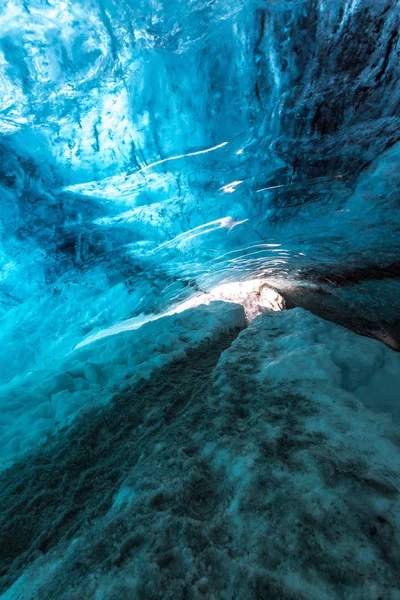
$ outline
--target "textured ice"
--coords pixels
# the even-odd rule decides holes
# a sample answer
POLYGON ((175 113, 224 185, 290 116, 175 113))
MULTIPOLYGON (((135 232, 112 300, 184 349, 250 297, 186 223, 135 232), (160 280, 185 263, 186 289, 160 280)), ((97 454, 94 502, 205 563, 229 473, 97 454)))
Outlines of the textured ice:
POLYGON ((37 369, 0 387, 0 403, 2 407, 0 453, 0 469, 7 467, 19 456, 39 444, 46 444, 51 436, 70 423, 79 411, 89 409, 95 404, 108 402, 116 393, 128 390, 138 378, 149 378, 153 370, 162 366, 173 360, 182 359, 188 351, 194 352, 197 347, 227 332, 242 329, 246 323, 242 306, 218 302, 190 310, 181 315, 173 315, 149 323, 136 330, 130 330, 98 340, 83 348, 74 351, 44 370, 37 369))
POLYGON ((400 430, 391 417, 400 387, 399 355, 376 341, 359 336, 300 309, 259 315, 233 342, 226 337, 226 324, 240 325, 241 307, 219 303, 151 323, 156 332, 163 321, 167 329, 172 322, 186 323, 185 336, 192 324, 195 343, 186 354, 176 353, 173 361, 155 359, 160 368, 147 378, 116 391, 112 401, 77 418, 74 425, 1 476, 2 523, 0 528, 2 561, 9 566, 3 576, 4 600, 47 599, 199 598, 244 599, 273 598, 317 600, 347 598, 367 600, 399 597, 400 513, 400 430), (212 335, 198 347, 198 319, 213 318, 212 335), (224 307, 230 318, 224 321, 224 307), (383 389, 379 377, 388 383, 383 389))
POLYGON ((142 315, 122 321, 115 325, 92 334, 79 343, 76 348, 82 347, 96 340, 124 331, 137 329, 144 324, 161 318, 168 315, 178 314, 191 308, 202 305, 207 305, 216 301, 221 301, 239 304, 244 308, 246 324, 263 312, 271 310, 283 310, 285 306, 285 301, 279 293, 268 285, 268 280, 257 279, 241 282, 235 282, 214 287, 207 292, 194 295, 188 300, 177 304, 164 313, 156 315, 154 314, 142 315))
POLYGON ((399 481, 400 357, 386 346, 400 350, 400 123, 399 48, 400 0, 3 0, 0 4, 0 493, 0 576, 6 599, 151 599, 344 598, 396 600, 399 596, 399 481), (255 315, 287 304, 312 310, 293 310, 255 315), (385 342, 359 337, 356 331, 385 342))
MULTIPOLYGON (((399 169, 398 2, 362 0, 258 2, 254 0, 171 2, 124 0, 9 0, 0 5, 0 128, 1 266, 0 311, 5 317, 0 334, 0 378, 9 379, 78 344, 88 333, 143 313, 163 312, 172 301, 183 301, 198 289, 206 293, 215 285, 260 277, 273 277, 276 283, 318 280, 341 299, 343 288, 328 281, 347 281, 365 267, 367 272, 358 276, 375 280, 358 311, 366 314, 386 292, 379 283, 399 260, 399 169)), ((391 278, 390 299, 379 309, 388 322, 399 312, 399 283, 391 278)))

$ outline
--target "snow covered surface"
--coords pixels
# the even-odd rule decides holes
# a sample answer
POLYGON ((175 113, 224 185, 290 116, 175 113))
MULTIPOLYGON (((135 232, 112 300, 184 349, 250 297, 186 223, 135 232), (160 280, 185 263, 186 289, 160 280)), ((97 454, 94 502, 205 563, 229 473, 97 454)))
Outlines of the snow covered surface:
POLYGON ((114 394, 128 389, 138 377, 148 378, 153 370, 161 367, 170 361, 184 357, 187 351, 192 351, 200 344, 211 342, 227 331, 244 328, 244 314, 242 306, 219 302, 215 302, 181 314, 168 316, 143 325, 140 329, 122 332, 97 341, 83 348, 74 351, 45 370, 36 370, 0 387, 1 425, 0 452, 0 468, 5 468, 18 456, 38 444, 45 443, 49 435, 71 422, 78 412, 95 404, 109 401, 114 394))
MULTIPOLYGON (((283 385, 290 385, 294 382, 299 389, 318 386, 319 390, 330 389, 333 396, 339 389, 350 393, 370 408, 389 413, 400 423, 400 354, 389 349, 381 342, 357 335, 346 329, 319 318, 301 309, 295 309, 276 316, 273 324, 285 332, 274 340, 274 334, 269 334, 266 345, 260 348, 260 355, 268 353, 262 370, 268 378, 272 378, 283 385)), ((256 328, 261 323, 257 321, 256 328)))
MULTIPOLYGON (((159 368, 147 379, 122 388, 111 402, 78 416, 70 430, 64 431, 1 475, 3 518, 0 529, 2 555, 9 568, 4 574, 5 600, 85 598, 91 600, 207 598, 218 600, 273 598, 296 600, 344 599, 371 600, 400 598, 400 430, 390 413, 399 416, 400 356, 379 342, 359 336, 300 309, 261 314, 230 345, 211 335, 207 345, 184 356, 177 351, 175 361, 154 359, 159 368)), ((160 331, 163 321, 167 326, 169 340, 174 332, 169 325, 186 322, 195 330, 206 314, 213 330, 216 313, 223 328, 241 325, 243 317, 240 307, 213 304, 142 327, 142 344, 149 344, 151 331, 160 331)), ((88 351, 110 343, 108 338, 87 347, 88 351)), ((121 343, 134 333, 114 336, 121 343)))

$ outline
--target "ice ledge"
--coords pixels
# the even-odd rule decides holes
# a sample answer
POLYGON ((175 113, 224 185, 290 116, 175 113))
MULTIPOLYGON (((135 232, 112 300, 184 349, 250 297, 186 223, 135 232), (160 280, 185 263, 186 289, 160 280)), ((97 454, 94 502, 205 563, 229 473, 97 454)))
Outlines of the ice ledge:
MULTIPOLYGON (((302 308, 260 316, 249 325, 250 335, 257 331, 257 340, 263 340, 254 369, 260 369, 260 377, 270 377, 286 385, 294 385, 300 389, 318 388, 320 390, 327 390, 332 394, 346 392, 357 398, 367 407, 376 411, 390 414, 394 420, 400 423, 400 355, 379 341, 355 334, 347 329, 318 317, 302 308)), ((233 349, 240 343, 239 338, 233 345, 233 349)))

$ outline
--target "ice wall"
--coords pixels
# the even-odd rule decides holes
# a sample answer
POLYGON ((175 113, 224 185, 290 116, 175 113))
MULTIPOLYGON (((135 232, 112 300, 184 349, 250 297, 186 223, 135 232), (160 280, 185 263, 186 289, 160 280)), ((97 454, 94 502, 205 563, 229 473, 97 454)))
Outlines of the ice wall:
MULTIPOLYGON (((0 6, 0 95, 1 301, 0 364, 0 379, 4 380, 72 348, 89 334, 141 313, 162 311, 176 301, 224 282, 266 276, 276 281, 324 281, 363 269, 395 272, 399 250, 399 122, 398 50, 399 2, 360 0, 234 1, 76 0, 10 0, 0 6)), ((378 298, 384 313, 398 308, 398 284, 391 279, 388 287, 373 284, 364 296, 368 306, 378 298)))

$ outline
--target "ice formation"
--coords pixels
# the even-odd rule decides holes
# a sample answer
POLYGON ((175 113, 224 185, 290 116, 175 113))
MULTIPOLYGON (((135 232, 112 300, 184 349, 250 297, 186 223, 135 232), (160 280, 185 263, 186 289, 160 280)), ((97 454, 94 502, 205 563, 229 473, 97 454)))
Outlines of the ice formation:
POLYGON ((399 52, 400 0, 6 0, 0 3, 0 424, 0 593, 7 599, 235 598, 239 600, 262 598, 399 598, 399 494, 400 348, 400 120, 399 52))
MULTIPOLYGON (((287 598, 366 599, 399 597, 399 551, 400 431, 386 411, 394 406, 399 417, 400 356, 377 341, 362 337, 300 309, 263 313, 244 329, 244 308, 220 302, 145 325, 147 336, 162 331, 162 322, 170 340, 163 350, 161 368, 145 379, 126 381, 122 376, 144 338, 131 338, 141 330, 114 336, 132 336, 117 346, 122 367, 115 369, 115 391, 108 404, 92 404, 80 418, 0 476, 2 509, 0 557, 7 570, 3 577, 6 600, 57 599, 190 598, 287 598), (195 334, 201 321, 205 321, 207 337, 201 341, 195 334), (193 343, 187 344, 189 327, 193 327, 193 343)), ((106 378, 110 364, 104 353, 92 353, 104 362, 106 378)), ((145 373, 157 365, 144 361, 145 373)), ((152 355, 152 345, 141 353, 152 355)))
POLYGON ((218 285, 260 277, 271 278, 278 291, 282 286, 317 285, 340 300, 349 291, 346 310, 373 323, 398 321, 399 181, 399 103, 397 35, 399 12, 398 1, 303 0, 259 3, 254 0, 161 2, 153 0, 9 0, 0 5, 0 116, 1 270, 0 309, 5 318, 0 335, 0 378, 4 381, 73 348, 90 333, 144 313, 164 312, 173 304, 218 285), (358 294, 358 283, 372 280, 376 284, 358 294))
POLYGON ((88 410, 95 404, 105 404, 116 394, 130 389, 138 378, 148 378, 153 370, 182 357, 189 351, 194 352, 198 345, 226 332, 243 329, 245 322, 243 311, 240 306, 216 302, 207 311, 203 305, 180 316, 173 315, 143 325, 139 329, 108 336, 70 354, 61 361, 53 363, 51 368, 33 371, 3 386, 0 391, 0 401, 3 408, 2 415, 3 434, 1 439, 0 458, 0 469, 4 468, 20 454, 36 446, 45 444, 54 432, 65 427, 81 409, 88 410))

